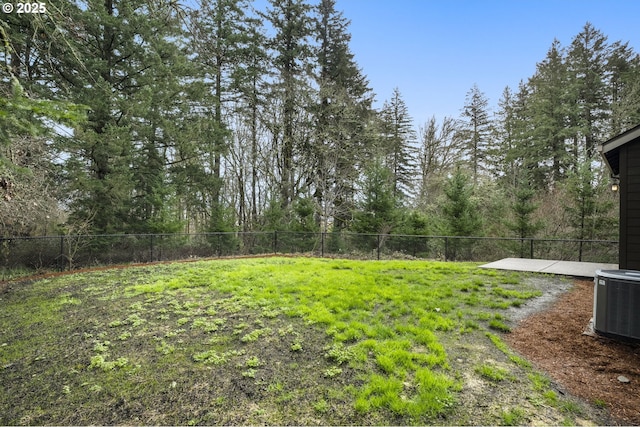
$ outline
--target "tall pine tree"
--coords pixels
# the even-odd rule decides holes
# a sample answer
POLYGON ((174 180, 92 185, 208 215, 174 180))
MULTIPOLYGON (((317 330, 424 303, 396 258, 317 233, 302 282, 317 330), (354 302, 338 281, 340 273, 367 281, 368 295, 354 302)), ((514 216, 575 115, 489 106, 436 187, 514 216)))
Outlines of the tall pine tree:
POLYGON ((607 102, 605 69, 609 54, 609 47, 607 43, 607 37, 590 23, 587 23, 579 34, 573 39, 567 54, 567 65, 570 78, 568 87, 576 107, 576 111, 572 117, 572 123, 575 133, 574 138, 575 142, 574 153, 582 158, 593 159, 596 153, 596 145, 605 139, 607 123, 610 109, 607 102))
POLYGON ((275 72, 272 88, 274 104, 278 111, 270 125, 277 157, 277 165, 279 176, 279 199, 283 209, 288 210, 297 195, 295 157, 302 139, 299 134, 304 130, 300 126, 308 99, 307 93, 311 48, 309 42, 311 31, 310 5, 304 0, 270 0, 271 7, 264 15, 275 32, 268 42, 275 72))
POLYGON ((51 41, 47 53, 54 75, 53 85, 60 94, 75 102, 89 106, 88 123, 75 129, 74 138, 60 147, 63 153, 73 219, 84 221, 92 219, 94 231, 103 232, 143 231, 152 222, 161 228, 168 200, 167 177, 164 171, 166 150, 171 142, 167 140, 173 120, 165 120, 180 102, 178 81, 184 70, 180 49, 175 45, 181 34, 181 22, 178 10, 168 3, 152 7, 145 1, 94 0, 80 5, 66 1, 58 8, 66 24, 50 27, 51 41))
POLYGON ((568 78, 566 65, 564 61, 559 41, 555 39, 544 60, 537 65, 536 72, 529 82, 531 94, 528 100, 528 105, 531 123, 531 139, 525 154, 528 160, 526 165, 527 171, 539 185, 547 185, 552 186, 563 180, 575 159, 575 153, 571 154, 571 148, 567 146, 567 141, 571 134, 570 121, 569 96, 567 92, 568 78))
POLYGON ((205 85, 205 92, 200 102, 202 128, 205 130, 195 148, 200 154, 198 159, 201 179, 197 191, 206 196, 205 205, 208 211, 208 229, 212 231, 227 231, 230 225, 225 217, 226 210, 222 198, 224 178, 222 168, 223 157, 229 153, 229 148, 232 138, 232 130, 228 122, 233 113, 232 108, 236 99, 242 92, 247 90, 248 68, 252 63, 252 55, 254 51, 255 34, 253 30, 257 23, 244 12, 249 8, 248 0, 205 0, 200 2, 200 7, 193 15, 191 20, 192 36, 196 54, 195 61, 199 67, 199 75, 205 85))
POLYGON ((491 127, 491 123, 489 115, 488 100, 485 94, 479 90, 478 86, 475 84, 467 94, 462 116, 466 121, 465 137, 466 143, 466 150, 473 173, 472 177, 474 184, 478 182, 479 174, 486 169, 486 157, 490 147, 491 127))
POLYGON ((379 152, 383 157, 386 165, 393 175, 393 194, 396 199, 406 199, 413 194, 416 183, 415 179, 417 151, 416 146, 416 136, 411 116, 398 88, 394 88, 391 99, 385 102, 380 113, 380 129, 379 152))
POLYGON ((309 152, 314 175, 314 198, 319 209, 318 222, 327 227, 331 221, 335 230, 340 230, 346 225, 353 207, 353 199, 356 191, 355 184, 358 177, 358 166, 362 161, 360 153, 366 149, 367 139, 365 133, 365 128, 370 116, 372 95, 365 77, 361 73, 349 48, 350 36, 348 29, 349 21, 339 12, 335 10, 335 0, 321 0, 316 10, 315 28, 317 67, 314 74, 318 90, 318 101, 311 107, 314 117, 314 142, 309 152))
POLYGON ((609 138, 617 135, 631 128, 640 123, 640 56, 626 43, 616 42, 611 47, 611 52, 605 68, 609 76, 608 92, 611 105, 611 115, 609 127, 609 138))

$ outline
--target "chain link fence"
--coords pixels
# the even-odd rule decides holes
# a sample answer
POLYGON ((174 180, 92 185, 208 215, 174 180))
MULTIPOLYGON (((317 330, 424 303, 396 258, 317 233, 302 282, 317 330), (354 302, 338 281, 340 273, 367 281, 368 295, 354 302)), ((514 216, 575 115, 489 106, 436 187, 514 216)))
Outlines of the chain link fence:
POLYGON ((618 242, 611 240, 591 240, 434 236, 341 233, 275 232, 239 232, 184 234, 72 235, 0 238, 0 263, 3 272, 0 279, 5 279, 10 271, 65 270, 107 265, 205 258, 275 254, 300 254, 322 257, 334 257, 364 259, 422 259, 480 261, 488 262, 511 257, 614 263, 618 262, 618 242))

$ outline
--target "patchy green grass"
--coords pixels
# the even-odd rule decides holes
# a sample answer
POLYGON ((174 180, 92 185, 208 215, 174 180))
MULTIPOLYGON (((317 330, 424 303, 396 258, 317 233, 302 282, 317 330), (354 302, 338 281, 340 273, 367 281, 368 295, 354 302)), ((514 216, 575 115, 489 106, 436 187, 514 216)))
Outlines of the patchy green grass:
POLYGON ((504 311, 540 294, 522 281, 523 276, 478 269, 475 264, 413 261, 360 261, 315 259, 269 258, 244 260, 228 260, 148 266, 77 274, 16 285, 0 297, 0 424, 343 424, 507 424, 532 422, 536 415, 513 404, 514 409, 489 411, 465 405, 471 379, 492 383, 489 399, 500 399, 502 393, 519 396, 526 403, 531 392, 566 416, 581 412, 557 396, 553 398, 528 363, 514 355, 491 330, 508 331, 504 311), (485 351, 500 364, 482 364, 485 351))
POLYGON ((498 382, 502 381, 507 380, 511 377, 508 370, 504 368, 487 363, 483 363, 475 368, 475 372, 481 376, 493 382, 498 382))
POLYGON ((513 426, 522 425, 526 418, 526 411, 521 408, 516 407, 502 412, 501 417, 502 422, 501 425, 508 426, 513 426))

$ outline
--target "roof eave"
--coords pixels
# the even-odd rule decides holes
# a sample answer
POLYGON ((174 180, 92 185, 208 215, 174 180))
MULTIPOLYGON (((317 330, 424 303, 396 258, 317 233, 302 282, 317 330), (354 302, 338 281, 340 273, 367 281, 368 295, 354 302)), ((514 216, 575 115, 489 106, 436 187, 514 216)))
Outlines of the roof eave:
POLYGON ((640 125, 639 125, 605 142, 600 146, 598 147, 601 156, 607 165, 612 176, 619 176, 619 159, 617 151, 624 145, 635 140, 640 140, 640 125))
POLYGON ((619 174, 619 164, 611 164, 610 160, 607 156, 603 149, 603 146, 600 146, 598 150, 601 156, 601 157, 609 170, 611 178, 612 177, 617 177, 619 174))
POLYGON ((625 144, 640 137, 640 125, 635 127, 607 141, 602 144, 601 149, 601 153, 605 154, 620 147, 625 144))

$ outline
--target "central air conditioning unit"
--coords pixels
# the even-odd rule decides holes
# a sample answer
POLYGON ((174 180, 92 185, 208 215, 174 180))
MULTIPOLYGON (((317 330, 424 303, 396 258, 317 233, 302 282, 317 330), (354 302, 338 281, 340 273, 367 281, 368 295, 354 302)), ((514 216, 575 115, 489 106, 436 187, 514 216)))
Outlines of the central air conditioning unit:
POLYGON ((595 275, 593 316, 594 322, 594 330, 600 334, 629 339, 640 340, 640 271, 626 270, 597 270, 595 275))

